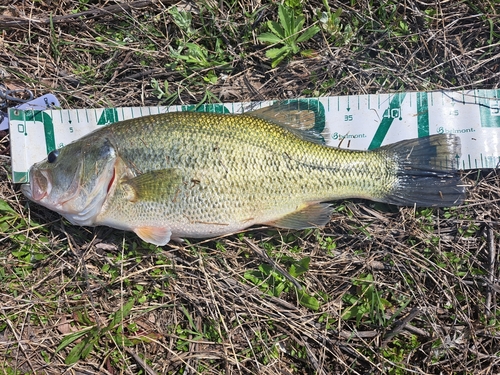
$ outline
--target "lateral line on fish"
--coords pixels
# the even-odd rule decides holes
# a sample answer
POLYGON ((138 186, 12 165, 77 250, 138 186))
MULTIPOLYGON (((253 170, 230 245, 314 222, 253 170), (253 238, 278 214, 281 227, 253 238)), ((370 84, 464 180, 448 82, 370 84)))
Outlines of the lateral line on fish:
POLYGON ((227 223, 220 223, 212 222, 196 221, 191 221, 191 223, 196 224, 213 225, 228 226, 231 224, 227 223))
POLYGON ((285 152, 283 154, 291 161, 303 166, 316 170, 327 170, 335 172, 339 170, 339 168, 332 167, 327 165, 321 165, 309 164, 299 160, 293 158, 285 152))

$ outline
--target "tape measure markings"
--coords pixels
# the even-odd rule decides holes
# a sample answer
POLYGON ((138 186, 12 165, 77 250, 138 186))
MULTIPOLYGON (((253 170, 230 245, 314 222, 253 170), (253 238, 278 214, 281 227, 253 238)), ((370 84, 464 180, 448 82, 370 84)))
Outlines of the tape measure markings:
MULTIPOLYGON (((303 102, 319 116, 324 123, 327 144, 355 149, 372 149, 398 140, 438 133, 446 133, 457 134, 462 139, 462 157, 455 160, 462 169, 481 168, 495 168, 500 160, 500 89, 496 90, 479 90, 463 92, 420 92, 313 98, 309 99, 297 99, 301 110, 303 102)), ((197 106, 145 107, 94 109, 31 111, 9 110, 14 182, 26 182, 26 172, 31 164, 44 158, 47 153, 82 136, 95 128, 121 120, 138 117, 147 114, 154 114, 187 110, 202 110, 218 113, 232 112, 237 113, 266 106, 274 102, 261 102, 257 103, 233 103, 197 106), (39 139, 45 139, 43 146, 39 139)), ((324 128, 315 123, 317 129, 324 128)))

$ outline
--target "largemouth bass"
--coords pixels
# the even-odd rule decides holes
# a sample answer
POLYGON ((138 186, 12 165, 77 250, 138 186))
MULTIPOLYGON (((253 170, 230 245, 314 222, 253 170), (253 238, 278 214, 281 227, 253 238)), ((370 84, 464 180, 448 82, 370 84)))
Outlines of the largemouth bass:
POLYGON ((240 231, 257 223, 285 228, 298 229, 323 226, 329 221, 332 209, 326 202, 346 198, 361 198, 398 205, 434 206, 438 207, 458 205, 464 200, 465 189, 452 163, 460 150, 459 138, 453 135, 438 135, 403 141, 372 151, 349 151, 325 146, 320 136, 312 131, 281 122, 269 110, 239 115, 225 115, 206 113, 169 113, 138 118, 115 123, 100 129, 60 149, 52 151, 45 160, 32 166, 29 173, 30 183, 22 186, 22 192, 31 200, 59 213, 73 224, 84 226, 104 225, 134 232, 143 240, 158 245, 166 245, 171 239, 212 237, 240 231))

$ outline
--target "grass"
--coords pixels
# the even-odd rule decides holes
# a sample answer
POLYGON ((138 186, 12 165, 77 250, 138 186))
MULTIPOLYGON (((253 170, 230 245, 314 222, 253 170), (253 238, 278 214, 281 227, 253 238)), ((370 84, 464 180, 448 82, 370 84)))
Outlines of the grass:
MULTIPOLYGON (((333 221, 324 229, 293 232, 256 228, 232 236, 174 244, 159 248, 143 243, 132 234, 105 228, 77 228, 57 215, 28 203, 10 182, 9 134, 0 132, 0 374, 57 374, 71 371, 94 374, 184 374, 257 373, 261 374, 412 373, 500 373, 500 312, 498 308, 499 178, 494 171, 464 173, 464 180, 470 187, 467 203, 457 208, 436 210, 388 207, 358 200, 336 202, 333 221)), ((56 92, 64 108, 173 104, 196 105, 207 103, 414 90, 498 88, 500 54, 498 0, 432 2, 288 0, 279 3, 229 0, 171 4, 164 2, 133 2, 134 7, 92 0, 73 0, 63 3, 24 2, 2 7, 0 57, 3 81, 9 88, 28 88, 37 94, 56 92), (27 16, 40 22, 27 23, 27 16)))
POLYGON ((279 48, 271 48, 266 51, 266 56, 272 60, 271 67, 274 68, 284 60, 300 52, 304 56, 312 56, 312 50, 304 51, 300 51, 299 44, 306 42, 315 36, 320 30, 319 26, 314 25, 304 29, 305 17, 301 14, 296 15, 294 9, 288 7, 284 5, 278 5, 279 22, 272 21, 268 21, 267 26, 271 32, 263 33, 258 36, 258 40, 265 43, 273 45, 283 45, 279 48))

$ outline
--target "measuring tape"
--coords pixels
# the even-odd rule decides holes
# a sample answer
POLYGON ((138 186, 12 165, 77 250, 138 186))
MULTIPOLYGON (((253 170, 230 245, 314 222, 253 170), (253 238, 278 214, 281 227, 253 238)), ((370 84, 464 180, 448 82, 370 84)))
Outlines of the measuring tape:
MULTIPOLYGON (((323 133, 327 145, 356 150, 374 149, 400 140, 442 133, 456 134, 461 138, 462 154, 456 156, 457 168, 465 169, 496 168, 500 161, 500 90, 474 90, 468 91, 410 92, 383 94, 327 97, 290 100, 286 102, 298 102, 300 108, 314 111, 316 120, 315 129, 323 133)), ((148 115, 179 111, 196 111, 222 113, 240 113, 270 105, 275 102, 212 104, 198 106, 144 107, 57 110, 9 109, 13 182, 22 183, 28 182, 28 171, 31 165, 44 159, 48 153, 69 143, 100 127, 122 120, 148 115)))

